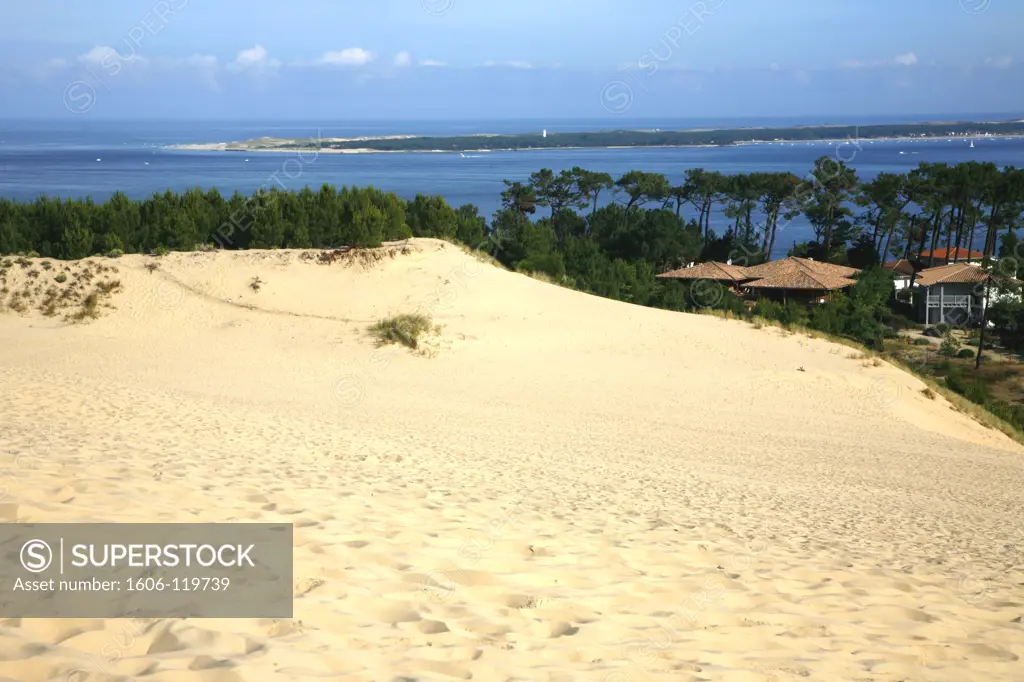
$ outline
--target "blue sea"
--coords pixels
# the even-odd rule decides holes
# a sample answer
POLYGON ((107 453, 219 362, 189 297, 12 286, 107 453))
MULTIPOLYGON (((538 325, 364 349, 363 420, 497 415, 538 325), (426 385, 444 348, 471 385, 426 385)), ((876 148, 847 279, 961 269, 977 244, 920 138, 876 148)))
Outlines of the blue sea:
MULTIPOLYGON (((263 136, 286 137, 348 137, 396 134, 437 135, 571 131, 610 129, 676 129, 754 125, 793 125, 834 121, 766 120, 734 121, 638 120, 615 119, 600 121, 452 121, 354 122, 332 125, 298 122, 252 122, 0 121, 0 197, 27 202, 41 195, 105 200, 118 189, 134 199, 169 190, 180 192, 192 187, 250 194, 262 186, 295 189, 329 183, 338 186, 373 186, 411 199, 418 193, 442 195, 451 205, 474 204, 488 217, 498 208, 504 180, 523 180, 541 168, 561 169, 579 166, 617 176, 634 169, 664 173, 672 182, 681 180, 687 168, 699 167, 723 172, 788 171, 804 176, 819 156, 827 155, 843 159, 866 180, 881 172, 906 172, 921 162, 989 161, 1001 166, 1024 166, 1024 140, 977 138, 972 149, 968 140, 847 141, 840 143, 770 143, 708 148, 550 150, 470 154, 414 153, 342 155, 184 151, 169 149, 169 145, 237 141, 263 136)), ((782 256, 792 243, 812 236, 807 224, 798 219, 785 227, 776 246, 782 256)), ((720 214, 712 219, 712 227, 723 231, 727 220, 720 214)), ((861 124, 885 121, 856 121, 861 124)))

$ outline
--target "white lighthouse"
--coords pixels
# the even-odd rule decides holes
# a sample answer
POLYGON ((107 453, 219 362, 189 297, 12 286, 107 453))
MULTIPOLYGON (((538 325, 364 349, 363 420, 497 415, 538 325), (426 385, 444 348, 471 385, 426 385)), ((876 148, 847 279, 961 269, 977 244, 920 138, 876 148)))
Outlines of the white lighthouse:
POLYGON ((542 132, 543 139, 547 137, 547 132, 545 128, 542 132))

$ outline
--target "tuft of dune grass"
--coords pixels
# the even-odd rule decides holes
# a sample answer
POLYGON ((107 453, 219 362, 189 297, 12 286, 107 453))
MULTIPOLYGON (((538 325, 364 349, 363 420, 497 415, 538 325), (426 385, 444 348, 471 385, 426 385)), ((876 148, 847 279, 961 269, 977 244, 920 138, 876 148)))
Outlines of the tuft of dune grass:
POLYGON ((400 344, 412 349, 417 349, 419 345, 419 340, 422 335, 428 333, 433 327, 430 318, 421 314, 401 314, 380 320, 369 328, 369 332, 376 340, 379 346, 394 344, 400 344))

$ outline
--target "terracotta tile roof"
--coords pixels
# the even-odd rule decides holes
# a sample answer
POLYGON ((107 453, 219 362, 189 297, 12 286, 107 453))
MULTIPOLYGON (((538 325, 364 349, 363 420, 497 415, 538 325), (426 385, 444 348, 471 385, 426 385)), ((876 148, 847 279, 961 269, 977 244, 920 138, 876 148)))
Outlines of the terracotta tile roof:
POLYGON ((704 262, 693 266, 661 274, 656 277, 670 279, 705 279, 709 280, 739 282, 750 279, 743 267, 717 262, 704 262))
POLYGON ((745 268, 746 273, 752 278, 765 278, 794 273, 802 272, 817 276, 824 276, 844 278, 849 278, 858 273, 858 269, 803 258, 790 257, 780 260, 767 262, 761 265, 745 268))
POLYGON ((861 271, 851 267, 839 265, 827 262, 815 261, 810 259, 798 258, 795 257, 792 259, 798 262, 814 271, 822 274, 848 278, 859 273, 861 271))
MULTIPOLYGON (((988 273, 976 265, 965 263, 957 263, 925 269, 920 272, 915 284, 926 287, 944 283, 984 283, 988 277, 988 273)), ((1002 278, 1008 281, 1015 281, 1010 278, 1002 278)))
POLYGON ((946 260, 948 256, 948 260, 981 260, 985 255, 981 252, 965 249, 959 247, 955 247, 951 249, 941 248, 934 251, 924 251, 919 255, 923 258, 930 258, 946 260))
POLYGON ((882 267, 887 270, 899 275, 912 276, 915 271, 915 267, 913 263, 906 259, 899 259, 894 261, 886 262, 882 267))
POLYGON ((829 291, 841 289, 854 285, 856 281, 852 279, 832 274, 814 273, 798 269, 788 272, 784 272, 747 283, 744 287, 754 289, 780 289, 829 291))

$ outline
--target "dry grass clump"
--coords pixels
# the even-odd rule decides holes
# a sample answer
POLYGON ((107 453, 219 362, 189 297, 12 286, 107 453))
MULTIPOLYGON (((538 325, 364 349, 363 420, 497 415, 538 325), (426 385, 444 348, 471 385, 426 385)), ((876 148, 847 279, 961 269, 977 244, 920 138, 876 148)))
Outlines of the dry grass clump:
POLYGON ((923 389, 922 388, 921 392, 923 396, 931 400, 936 400, 937 395, 931 388, 927 387, 923 389))
POLYGON ((420 337, 434 329, 430 317, 420 314, 402 314, 378 321, 369 328, 369 332, 376 340, 378 346, 394 344, 400 344, 412 349, 418 349, 420 337))
POLYGON ((119 280, 114 280, 112 281, 96 283, 96 289, 99 294, 103 296, 109 296, 113 293, 121 289, 121 284, 119 280))
POLYGON ((79 323, 89 319, 95 319, 99 317, 99 307, 101 300, 101 293, 94 291, 86 296, 81 305, 80 309, 73 313, 67 315, 64 320, 74 323, 79 323))
POLYGON ((56 286, 50 286, 46 291, 45 296, 39 306, 39 310, 47 317, 54 317, 57 313, 57 306, 60 301, 60 293, 56 286))
POLYGON ((23 313, 29 308, 25 300, 24 292, 15 292, 11 297, 11 299, 8 303, 8 308, 18 313, 23 313))
MULTIPOLYGON (((374 248, 351 247, 321 252, 317 258, 318 263, 329 265, 338 263, 346 267, 357 265, 368 268, 382 261, 395 258, 400 255, 409 255, 413 250, 406 244, 400 245, 391 245, 374 248)), ((303 254, 303 258, 308 258, 303 254)))

